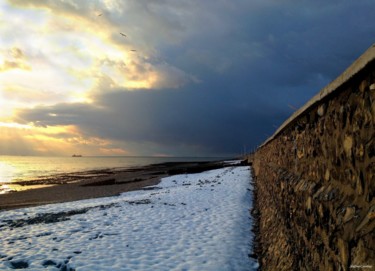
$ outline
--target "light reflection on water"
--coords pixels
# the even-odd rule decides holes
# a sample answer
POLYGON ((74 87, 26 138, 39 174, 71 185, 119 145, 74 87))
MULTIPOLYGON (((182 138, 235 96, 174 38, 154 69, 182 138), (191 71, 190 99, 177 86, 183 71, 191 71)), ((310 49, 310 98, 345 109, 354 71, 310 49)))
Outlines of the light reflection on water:
POLYGON ((4 182, 8 182, 12 180, 12 176, 16 175, 16 170, 15 165, 14 167, 11 163, 4 161, 0 160, 0 183, 4 182))
POLYGON ((11 185, 11 182, 20 180, 25 181, 39 178, 44 176, 48 176, 65 173, 78 172, 101 169, 116 168, 127 168, 137 166, 143 166, 151 164, 167 162, 207 161, 211 161, 225 159, 223 158, 209 158, 201 157, 197 158, 177 157, 120 157, 116 156, 106 157, 49 157, 23 156, 0 156, 0 193, 6 193, 16 189, 16 191, 28 189, 32 187, 26 187, 11 185))

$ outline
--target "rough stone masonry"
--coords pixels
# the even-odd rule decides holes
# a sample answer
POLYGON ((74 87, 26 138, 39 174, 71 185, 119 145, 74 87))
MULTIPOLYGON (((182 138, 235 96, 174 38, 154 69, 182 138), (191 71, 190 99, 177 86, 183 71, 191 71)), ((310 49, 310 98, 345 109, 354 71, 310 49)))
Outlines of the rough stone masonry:
POLYGON ((282 125, 279 130, 256 151, 254 155, 248 157, 253 166, 257 196, 256 200, 259 216, 259 234, 258 238, 259 258, 262 270, 375 270, 375 141, 375 48, 373 45, 339 77, 324 89, 282 125))

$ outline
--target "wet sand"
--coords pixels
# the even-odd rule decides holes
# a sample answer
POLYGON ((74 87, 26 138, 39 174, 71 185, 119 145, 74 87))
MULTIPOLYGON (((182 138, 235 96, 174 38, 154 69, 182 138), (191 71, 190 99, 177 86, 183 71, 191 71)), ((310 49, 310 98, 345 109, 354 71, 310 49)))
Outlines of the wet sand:
POLYGON ((162 178, 167 176, 186 173, 196 173, 223 167, 226 163, 220 162, 172 162, 125 169, 113 169, 86 171, 87 172, 61 174, 45 178, 24 182, 17 182, 18 185, 52 185, 47 187, 25 190, 23 191, 0 194, 0 211, 41 205, 53 203, 57 203, 102 197, 115 196, 124 192, 144 189, 145 187, 158 184, 162 178))

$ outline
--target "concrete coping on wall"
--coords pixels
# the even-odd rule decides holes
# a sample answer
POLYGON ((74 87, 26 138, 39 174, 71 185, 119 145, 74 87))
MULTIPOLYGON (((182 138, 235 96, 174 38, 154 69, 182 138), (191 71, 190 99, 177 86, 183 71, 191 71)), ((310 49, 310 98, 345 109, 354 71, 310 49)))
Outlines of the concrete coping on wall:
POLYGON ((346 83, 363 69, 371 62, 375 60, 375 43, 356 60, 339 76, 333 81, 325 87, 317 94, 304 105, 296 111, 278 128, 274 134, 270 137, 262 144, 257 149, 261 148, 270 142, 292 123, 295 120, 312 107, 318 103, 328 95, 338 90, 340 86, 346 83))

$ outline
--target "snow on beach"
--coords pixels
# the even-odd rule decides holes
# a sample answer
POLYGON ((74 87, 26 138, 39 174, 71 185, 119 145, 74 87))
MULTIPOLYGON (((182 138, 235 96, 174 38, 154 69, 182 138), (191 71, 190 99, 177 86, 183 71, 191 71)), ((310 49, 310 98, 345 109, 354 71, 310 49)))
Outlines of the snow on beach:
POLYGON ((251 206, 250 168, 242 166, 233 166, 196 174, 175 175, 165 178, 157 185, 138 191, 124 193, 119 196, 87 200, 0 212, 0 270, 10 270, 22 268, 30 270, 163 270, 257 270, 258 264, 254 259, 248 257, 251 251, 253 237, 251 232, 252 220, 249 213, 251 206))

